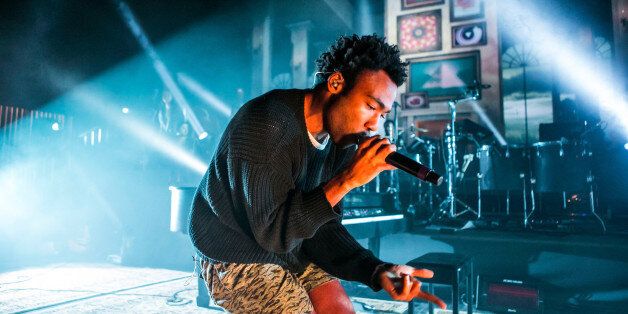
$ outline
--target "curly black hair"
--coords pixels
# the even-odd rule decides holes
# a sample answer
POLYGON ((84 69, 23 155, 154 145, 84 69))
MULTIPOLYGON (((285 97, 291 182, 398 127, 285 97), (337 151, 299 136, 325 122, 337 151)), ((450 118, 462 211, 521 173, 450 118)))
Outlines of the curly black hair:
POLYGON ((318 86, 326 82, 329 76, 335 72, 340 72, 344 78, 349 90, 354 85, 356 77, 364 70, 384 70, 393 82, 398 86, 402 85, 407 78, 406 67, 409 64, 401 61, 399 49, 396 45, 391 45, 385 42, 385 38, 379 36, 375 34, 371 35, 359 36, 355 34, 351 36, 342 36, 326 51, 322 53, 316 61, 317 69, 316 81, 315 85, 318 86))

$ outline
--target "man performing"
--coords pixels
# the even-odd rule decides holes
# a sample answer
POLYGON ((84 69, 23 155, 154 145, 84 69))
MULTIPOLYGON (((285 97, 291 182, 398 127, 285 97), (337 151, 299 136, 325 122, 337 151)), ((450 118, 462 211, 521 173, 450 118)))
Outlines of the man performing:
POLYGON ((196 193, 190 218, 190 236, 201 258, 202 275, 216 304, 233 313, 350 313, 354 311, 348 296, 336 278, 361 282, 376 291, 384 288, 394 300, 426 299, 444 308, 445 304, 438 298, 420 290, 420 283, 415 277, 431 278, 432 271, 382 262, 352 237, 341 223, 342 214, 341 199, 350 191, 369 182, 382 171, 396 169, 385 162, 385 157, 396 149, 388 140, 371 135, 377 130, 379 121, 391 110, 398 88, 406 80, 405 64, 400 60, 398 48, 387 44, 380 36, 354 36, 341 38, 317 59, 317 83, 312 90, 274 90, 246 103, 231 120, 196 193))

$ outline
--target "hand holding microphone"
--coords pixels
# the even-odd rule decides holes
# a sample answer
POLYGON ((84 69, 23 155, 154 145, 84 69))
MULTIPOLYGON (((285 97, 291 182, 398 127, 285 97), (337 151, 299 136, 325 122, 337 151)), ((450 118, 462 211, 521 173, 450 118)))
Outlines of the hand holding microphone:
POLYGON ((358 148, 353 162, 348 169, 351 182, 354 187, 363 185, 369 182, 382 171, 387 170, 393 170, 397 168, 402 170, 422 180, 438 185, 442 183, 442 177, 429 168, 395 151, 397 147, 386 138, 375 137, 363 137, 358 140, 358 148))
POLYGON ((381 138, 377 136, 371 137, 358 137, 358 148, 355 154, 352 162, 345 171, 345 180, 350 183, 351 188, 355 188, 363 185, 369 182, 377 176, 381 172, 385 170, 394 170, 396 168, 385 161, 386 157, 390 154, 396 151, 396 146, 390 142, 387 138, 381 138))

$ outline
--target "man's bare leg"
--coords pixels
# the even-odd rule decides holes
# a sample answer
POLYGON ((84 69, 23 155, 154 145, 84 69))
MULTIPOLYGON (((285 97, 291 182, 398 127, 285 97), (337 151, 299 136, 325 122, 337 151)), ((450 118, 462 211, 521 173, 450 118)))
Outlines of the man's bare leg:
POLYGON ((335 313, 341 314, 350 313, 355 313, 353 306, 346 292, 338 280, 333 280, 314 288, 308 293, 316 314, 335 313))

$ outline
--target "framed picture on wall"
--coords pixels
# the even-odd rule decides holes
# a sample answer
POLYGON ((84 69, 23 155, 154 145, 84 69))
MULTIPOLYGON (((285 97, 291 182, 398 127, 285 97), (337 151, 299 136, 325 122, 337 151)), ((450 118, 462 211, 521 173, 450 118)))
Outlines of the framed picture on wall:
POLYGON ((426 92, 412 92, 408 93, 401 94, 401 104, 402 110, 425 109, 429 109, 429 101, 428 96, 426 92))
POLYGON ((480 52, 476 50, 462 53, 451 54, 411 59, 407 60, 410 64, 409 69, 408 92, 423 92, 427 93, 429 101, 447 100, 464 94, 467 86, 474 85, 474 81, 481 82, 480 52))
POLYGON ((441 21, 441 10, 432 10, 434 11, 421 12, 399 16, 397 20, 398 30, 398 42, 399 48, 402 54, 442 50, 441 21))
POLYGON ((402 8, 402 10, 412 9, 415 8, 433 5, 437 5, 445 3, 444 2, 444 0, 401 0, 402 8))
POLYGON ((466 20, 481 18, 484 16, 484 5, 483 0, 450 0, 450 21, 452 22, 466 20))
POLYGON ((481 23, 476 23, 454 26, 452 28, 452 47, 454 48, 474 46, 486 45, 487 41, 486 28, 486 22, 479 22, 481 23))

